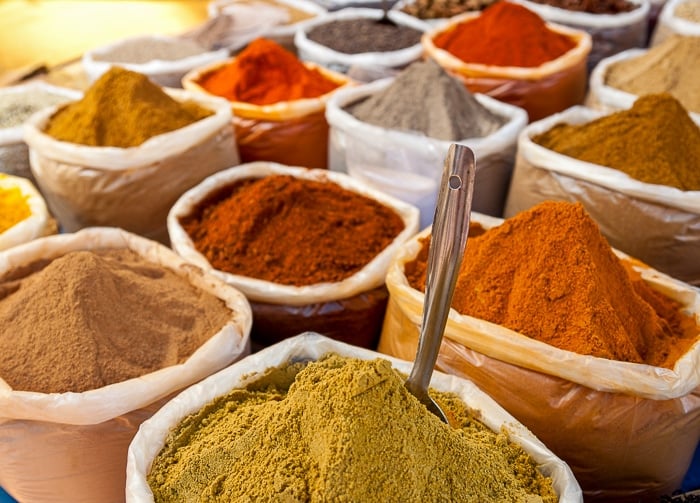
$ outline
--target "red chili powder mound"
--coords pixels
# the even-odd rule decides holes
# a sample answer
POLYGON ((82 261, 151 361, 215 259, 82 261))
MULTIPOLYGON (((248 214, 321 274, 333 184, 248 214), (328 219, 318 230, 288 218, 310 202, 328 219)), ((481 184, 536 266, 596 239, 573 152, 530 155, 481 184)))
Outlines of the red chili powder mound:
POLYGON ((536 67, 561 56, 576 46, 576 42, 568 36, 552 31, 546 26, 545 21, 532 11, 522 6, 502 0, 485 9, 478 17, 459 23, 450 29, 437 35, 433 40, 436 47, 444 49, 465 62, 499 66, 526 67, 536 67))
POLYGON ((339 83, 329 79, 316 69, 307 68, 295 55, 272 40, 260 38, 253 41, 229 63, 202 76, 198 84, 211 93, 231 100, 259 105, 267 105, 285 101, 318 97, 339 87, 339 83))
POLYGON ((300 286, 326 282, 338 282, 359 271, 391 243, 405 227, 402 219, 394 210, 370 198, 345 189, 330 181, 313 181, 285 175, 275 175, 257 179, 245 179, 222 189, 201 203, 190 216, 181 219, 181 224, 192 240, 197 250, 205 256, 214 268, 226 272, 282 284, 300 286))

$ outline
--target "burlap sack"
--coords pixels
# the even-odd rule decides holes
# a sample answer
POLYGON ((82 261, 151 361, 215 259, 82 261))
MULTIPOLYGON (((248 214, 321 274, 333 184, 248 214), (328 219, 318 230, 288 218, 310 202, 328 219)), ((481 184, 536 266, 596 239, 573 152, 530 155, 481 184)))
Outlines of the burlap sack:
POLYGON ((418 230, 418 209, 375 190, 343 174, 322 170, 310 170, 271 163, 258 162, 247 164, 213 175, 183 195, 173 206, 168 216, 168 230, 173 249, 185 259, 207 270, 243 292, 251 303, 254 319, 251 337, 255 343, 265 346, 306 330, 312 330, 343 341, 374 349, 378 339, 387 299, 384 280, 389 261, 400 245, 418 230), (296 287, 228 273, 214 269, 208 261, 197 249, 189 236, 180 224, 179 219, 190 214, 194 208, 210 194, 238 180, 283 174, 311 180, 330 180, 344 188, 372 198, 393 209, 403 219, 405 227, 395 240, 362 269, 343 281, 296 287))
POLYGON ((229 322, 184 362, 143 376, 81 393, 43 393, 12 390, 0 377, 0 486, 19 501, 37 503, 59 502, 86 503, 116 503, 124 501, 125 468, 128 445, 142 422, 153 414, 176 392, 212 374, 236 360, 250 353, 249 334, 251 323, 250 307, 240 292, 181 259, 164 246, 118 229, 94 228, 75 233, 42 238, 0 253, 0 275, 40 259, 57 258, 71 251, 104 248, 129 248, 150 261, 168 268, 190 281, 193 285, 222 299, 233 312, 229 322))
POLYGON ((425 53, 446 69, 461 79, 472 93, 482 93, 504 102, 524 108, 528 113, 530 121, 534 121, 583 102, 585 96, 587 81, 586 63, 592 44, 590 35, 584 31, 574 29, 548 22, 548 27, 552 30, 572 37, 577 43, 575 47, 560 57, 534 68, 504 67, 470 63, 466 63, 448 52, 435 46, 433 40, 438 34, 451 29, 460 23, 477 17, 481 13, 465 13, 452 18, 446 23, 424 34, 422 38, 422 43, 425 53))
POLYGON ((584 31, 590 34, 592 39, 592 47, 587 59, 587 68, 589 72, 603 59, 628 49, 645 47, 647 40, 648 20, 650 9, 650 4, 648 0, 630 0, 636 7, 633 11, 610 14, 596 14, 571 10, 528 0, 512 0, 535 12, 542 18, 548 21, 584 31))
MULTIPOLYGON (((205 404, 235 388, 243 387, 259 373, 271 367, 279 366, 291 360, 315 360, 328 353, 334 353, 343 356, 365 359, 384 358, 390 360, 395 369, 408 374, 412 364, 367 350, 348 345, 308 332, 270 347, 223 370, 200 384, 191 387, 172 400, 147 422, 142 427, 129 448, 127 470, 127 503, 153 502, 153 496, 146 479, 151 462, 163 447, 167 434, 186 416, 202 408, 205 404)), ((483 423, 496 432, 505 428, 512 440, 520 444, 524 449, 539 465, 542 472, 552 478, 561 503, 582 501, 580 489, 569 468, 553 454, 537 438, 479 389, 470 381, 436 372, 432 374, 431 387, 437 390, 457 393, 466 404, 480 412, 483 423)))
MULTIPOLYGON (((360 121, 343 109, 347 105, 386 89, 394 80, 391 78, 340 91, 329 100, 326 110, 326 118, 331 126, 329 159, 332 169, 343 171, 375 188, 416 206, 420 209, 420 228, 432 224, 444 159, 452 142, 444 141, 420 135, 387 129, 360 121)), ((515 149, 518 135, 527 123, 527 115, 523 109, 503 103, 484 95, 475 95, 475 99, 488 110, 507 119, 498 130, 484 137, 464 139, 458 142, 472 147, 478 160, 473 203, 473 210, 497 216, 502 215, 515 157, 515 149)))
POLYGON ((228 101, 187 91, 171 89, 167 93, 180 101, 191 100, 215 112, 213 115, 177 130, 151 138, 139 146, 128 148, 86 146, 59 141, 42 132, 55 108, 34 115, 26 125, 24 138, 29 146, 31 169, 52 213, 64 231, 72 232, 88 226, 114 226, 163 242, 167 239, 166 219, 169 209, 181 194, 211 174, 239 163, 228 101))
POLYGON ((54 234, 58 231, 56 223, 49 213, 44 200, 32 183, 27 179, 20 177, 0 174, 0 190, 16 188, 26 197, 26 201, 31 215, 0 233, 0 251, 15 246, 26 243, 40 237, 54 234))
MULTIPOLYGON (((319 169, 326 169, 328 161, 328 135, 329 127, 325 117, 325 108, 327 100, 341 87, 352 83, 347 76, 326 69, 308 62, 303 62, 307 67, 316 69, 329 79, 339 84, 340 87, 320 97, 295 100, 260 106, 242 102, 229 101, 238 149, 243 163, 258 161, 268 161, 288 165, 319 169)), ((231 62, 231 60, 195 69, 183 77, 183 88, 210 96, 214 96, 199 84, 203 76, 231 62)))
POLYGON ((584 162, 557 153, 534 143, 531 138, 550 129, 557 123, 583 124, 601 116, 601 112, 579 107, 574 107, 566 111, 530 125, 522 131, 519 139, 515 166, 505 209, 505 216, 510 217, 545 200, 560 200, 581 202, 596 222, 612 246, 673 277, 700 286, 700 191, 682 191, 672 187, 642 183, 620 171, 584 162))
MULTIPOLYGON (((540 438, 570 466, 583 490, 585 501, 636 502, 653 502, 679 488, 700 438, 700 340, 678 361, 672 370, 581 355, 553 347, 498 325, 458 313, 451 309, 437 363, 438 369, 473 381, 540 438)), ((431 231, 427 229, 403 245, 386 275, 390 298, 378 350, 404 360, 415 354, 421 319, 424 294, 410 287, 404 273, 404 264, 414 259, 421 247, 420 239, 431 231)), ((687 285, 646 267, 636 267, 650 286, 677 300, 700 321, 700 293, 687 285)), ((501 220, 473 214, 472 220, 487 228, 500 224, 501 220)))

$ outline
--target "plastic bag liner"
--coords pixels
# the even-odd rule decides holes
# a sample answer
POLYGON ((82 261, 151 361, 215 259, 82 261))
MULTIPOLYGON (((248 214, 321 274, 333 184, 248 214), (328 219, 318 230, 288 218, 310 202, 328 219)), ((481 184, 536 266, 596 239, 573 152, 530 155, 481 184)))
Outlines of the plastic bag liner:
MULTIPOLYGON (((700 340, 678 360, 673 369, 603 359, 562 350, 487 321, 460 314, 451 308, 436 368, 472 380, 535 434, 571 467, 584 492, 585 501, 612 501, 619 502, 658 501, 659 495, 668 494, 679 488, 700 436, 700 340)), ((415 258, 422 246, 419 239, 430 234, 429 228, 403 245, 389 268, 386 281, 390 296, 378 351, 400 358, 408 358, 415 354, 421 318, 424 293, 410 287, 404 273, 404 265, 415 258)), ((650 286, 678 301, 700 321, 700 292, 659 272, 644 266, 634 266, 650 286)), ((474 213, 471 219, 488 229, 503 221, 474 213)), ((624 253, 614 251, 619 257, 629 259, 624 253)))
POLYGON ((31 169, 52 213, 58 220, 63 230, 69 232, 90 226, 114 226, 160 241, 167 240, 166 218, 169 209, 181 194, 211 174, 239 163, 239 159, 231 119, 231 111, 227 101, 184 90, 166 89, 167 93, 180 101, 192 100, 216 113, 180 129, 150 138, 141 145, 128 148, 86 146, 59 141, 42 132, 56 108, 47 109, 32 116, 25 126, 25 140, 29 146, 31 169))
MULTIPOLYGON (((337 51, 316 42, 307 37, 308 32, 317 26, 327 24, 334 21, 341 21, 355 19, 381 19, 384 11, 374 8, 367 8, 349 7, 316 18, 308 23, 301 29, 296 32, 294 40, 300 59, 316 63, 346 74, 351 68, 373 70, 396 68, 402 68, 421 58, 423 53, 423 49, 420 43, 401 49, 390 51, 349 54, 337 51)), ((390 9, 387 13, 389 19, 398 25, 409 27, 425 33, 431 26, 424 21, 399 11, 390 9)))
MULTIPOLYGON (((163 447, 168 434, 184 417, 201 409, 204 405, 234 389, 244 387, 256 378, 255 374, 291 361, 306 360, 316 360, 328 353, 367 360, 378 358, 389 360, 395 369, 407 374, 411 371, 411 363, 352 346, 312 333, 306 333, 286 340, 242 360, 179 394, 143 425, 130 446, 128 453, 126 499, 127 503, 137 503, 153 502, 153 496, 146 479, 152 461, 163 447)), ((538 439, 470 381, 437 372, 432 374, 431 387, 437 390, 456 393, 469 407, 480 412, 480 420, 494 431, 506 430, 511 440, 519 444, 537 463, 542 473, 552 478, 554 487, 562 503, 582 501, 580 489, 568 466, 554 455, 538 439)))
POLYGON ((85 52, 82 58, 82 65, 91 83, 96 80, 113 66, 119 66, 146 76, 155 83, 164 87, 180 87, 182 77, 192 69, 218 61, 223 60, 229 57, 228 49, 221 49, 213 51, 208 51, 174 60, 162 60, 156 59, 143 63, 114 62, 102 59, 109 59, 110 53, 122 46, 140 43, 146 46, 152 41, 162 41, 177 40, 179 38, 159 35, 145 35, 128 38, 85 52))
POLYGON ((601 116, 601 112, 581 107, 574 107, 569 110, 530 125, 520 134, 515 167, 504 215, 512 216, 545 200, 580 201, 597 223, 611 245, 663 272, 688 283, 700 286, 700 191, 683 191, 673 187, 643 183, 620 171, 570 158, 536 144, 530 138, 551 129, 556 123, 583 124, 601 116))
MULTIPOLYGON (((589 89, 585 103, 588 107, 608 113, 631 108, 639 96, 630 93, 614 87, 605 84, 608 72, 611 66, 619 62, 639 57, 647 53, 648 49, 629 49, 613 56, 606 58, 598 63, 591 74, 589 81, 589 89)), ((700 125, 700 113, 689 112, 694 121, 700 125)))
POLYGON ((39 237, 56 233, 58 229, 55 220, 50 216, 44 200, 32 183, 27 179, 10 175, 0 176, 0 190, 16 188, 26 197, 26 202, 31 215, 0 233, 0 250, 4 250, 30 241, 39 237))
POLYGON ((210 18, 214 18, 219 15, 230 15, 237 21, 241 23, 238 27, 235 23, 232 30, 240 32, 240 43, 237 47, 242 47, 257 37, 264 37, 274 41, 291 51, 295 52, 294 37, 297 30, 302 28, 314 17, 325 14, 327 9, 314 1, 308 0, 278 0, 269 6, 274 8, 287 7, 307 13, 313 17, 295 22, 284 24, 279 24, 276 19, 269 20, 269 16, 259 15, 260 5, 252 4, 244 0, 212 0, 207 7, 207 11, 210 18), (253 14, 258 11, 258 15, 253 14))
POLYGON ((590 72, 602 59, 625 50, 637 47, 646 47, 650 4, 648 0, 628 0, 637 7, 630 11, 613 14, 598 14, 575 11, 527 0, 513 0, 538 14, 542 18, 548 21, 585 31, 592 36, 592 47, 588 58, 587 67, 590 72))
POLYGON ((183 260, 163 246, 119 229, 93 228, 74 233, 42 238, 0 253, 0 274, 41 259, 57 258, 72 251, 105 248, 128 248, 147 259, 170 269, 190 281, 193 285, 222 299, 232 311, 231 320, 184 362, 142 376, 81 393, 42 393, 13 390, 0 378, 0 485, 18 500, 35 503, 54 502, 91 503, 98 502, 120 502, 124 500, 125 469, 127 448, 142 421, 149 417, 174 393, 210 375, 250 352, 249 335, 251 316, 249 305, 240 292, 183 260))
MULTIPOLYGON (((451 143, 427 137, 420 133, 410 133, 383 128, 361 121, 343 109, 354 102, 382 91, 392 84, 393 77, 340 91, 329 100, 326 110, 326 117, 331 127, 331 155, 330 164, 373 187, 418 207, 421 215, 420 228, 432 224, 444 159, 451 143)), ((517 136, 527 123, 527 114, 523 109, 503 103, 484 95, 476 95, 475 99, 488 110, 507 119, 503 126, 493 133, 484 137, 459 140, 474 149, 477 159, 477 168, 473 208, 477 211, 498 216, 502 215, 515 157, 517 136)))
POLYGON ((687 19, 675 16, 675 11, 678 6, 686 0, 668 0, 664 5, 660 12, 651 40, 651 46, 658 45, 667 38, 675 34, 687 36, 700 36, 700 24, 687 19))
POLYGON ((418 231, 418 210, 414 207, 366 186, 346 175, 325 170, 310 170, 298 167, 289 167, 271 163, 260 162, 247 164, 213 175, 183 195, 173 206, 168 216, 168 230, 173 249, 187 260, 205 269, 242 291, 250 301, 253 309, 254 321, 251 337, 255 343, 266 345, 311 328, 340 340, 367 347, 375 347, 381 328, 387 297, 384 287, 384 279, 390 259, 400 245, 418 231), (214 269, 205 257, 198 251, 189 236, 179 223, 179 219, 190 214, 194 208, 210 194, 239 180, 283 174, 303 179, 334 182, 344 188, 376 200, 395 211, 404 221, 405 227, 395 240, 362 269, 350 277, 338 282, 301 286, 284 285, 249 277, 231 274, 214 269))
POLYGON ((460 23, 477 17, 481 14, 469 12, 455 16, 447 23, 432 30, 423 35, 422 44, 426 54, 446 69, 461 79, 472 93, 483 93, 499 100, 524 108, 528 113, 530 121, 534 121, 583 102, 585 97, 587 82, 587 58, 591 50, 591 37, 587 32, 552 23, 546 23, 550 30, 569 36, 576 42, 576 46, 560 57, 533 68, 515 67, 503 67, 465 62, 448 52, 435 46, 432 40, 440 33, 451 30, 460 23))
MULTIPOLYGON (((351 80, 346 76, 326 69, 312 63, 304 62, 307 68, 316 69, 330 80, 337 83, 341 86, 319 97, 294 100, 267 105, 255 105, 243 102, 229 101, 232 112, 238 148, 242 162, 267 161, 294 166, 301 166, 309 168, 326 169, 328 164, 328 133, 329 127, 324 115, 327 100, 341 87, 351 84, 351 80)), ((203 76, 231 63, 232 59, 190 71, 183 79, 183 88, 207 95, 214 96, 199 84, 203 76)))
MULTIPOLYGON (((30 169, 28 148, 23 138, 23 123, 17 126, 6 128, 0 128, 0 172, 27 178, 34 182, 33 176, 30 169)), ((34 90, 60 96, 65 96, 67 101, 80 99, 82 92, 75 90, 56 86, 39 81, 7 87, 0 89, 0 95, 4 96, 28 93, 34 90)))

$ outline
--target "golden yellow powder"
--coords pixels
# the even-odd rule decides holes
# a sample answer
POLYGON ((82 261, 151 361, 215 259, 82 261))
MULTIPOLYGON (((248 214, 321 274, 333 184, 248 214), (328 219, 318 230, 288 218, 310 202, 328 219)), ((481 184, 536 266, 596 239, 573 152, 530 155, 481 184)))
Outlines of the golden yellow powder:
POLYGON ((27 218, 31 215, 31 211, 27 201, 28 196, 23 193, 18 187, 0 187, 0 233, 4 232, 18 223, 27 218))

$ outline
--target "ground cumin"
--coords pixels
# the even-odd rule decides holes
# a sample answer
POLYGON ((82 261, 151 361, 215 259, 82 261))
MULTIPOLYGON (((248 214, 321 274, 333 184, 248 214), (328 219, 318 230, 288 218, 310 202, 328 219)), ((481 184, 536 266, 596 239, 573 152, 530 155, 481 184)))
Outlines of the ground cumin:
POLYGON ((494 433, 478 421, 457 396, 442 393, 434 395, 450 416, 452 427, 444 424, 406 391, 402 378, 385 359, 369 361, 330 355, 307 365, 296 363, 276 369, 246 389, 234 390, 184 419, 169 435, 163 448, 153 462, 147 478, 156 502, 189 501, 288 501, 351 501, 368 503, 396 501, 515 502, 557 502, 551 479, 540 475, 533 460, 520 446, 509 441, 506 433, 494 433))
POLYGON ((86 92, 83 98, 60 109, 50 118, 44 132, 58 140, 91 146, 109 146, 125 148, 138 146, 152 137, 179 129, 213 114, 213 112, 200 106, 193 102, 177 102, 144 75, 115 66, 102 75, 86 92))
POLYGON ((286 175, 273 175, 262 178, 242 180, 222 189, 200 203, 190 215, 181 219, 180 223, 192 240, 195 247, 218 270, 282 284, 299 286, 325 282, 338 282, 359 271, 392 242, 404 228, 403 220, 394 210, 370 198, 343 188, 330 181, 314 181, 286 175))
POLYGON ((99 251, 75 251, 47 263, 43 261, 11 272, 0 280, 0 375, 13 389, 46 393, 82 392, 142 375, 183 361, 216 332, 231 318, 231 313, 221 300, 192 286, 188 281, 162 266, 149 262, 130 250, 111 249, 99 251))
POLYGON ((549 149, 573 158, 625 172, 631 177, 646 183, 665 185, 688 191, 700 191, 700 127, 694 123, 687 111, 676 98, 666 93, 645 95, 637 99, 631 109, 610 114, 584 124, 558 124, 547 131, 533 137, 532 141, 549 149))
MULTIPOLYGON (((452 305, 458 312, 496 323, 548 344, 584 355, 671 368, 677 359, 697 340, 698 328, 693 317, 683 314, 678 303, 653 290, 633 271, 618 259, 594 222, 579 203, 545 202, 519 214, 478 237, 470 238, 459 274, 452 305)), ((411 287, 424 291, 428 239, 416 259, 405 264, 405 273, 411 287)))

